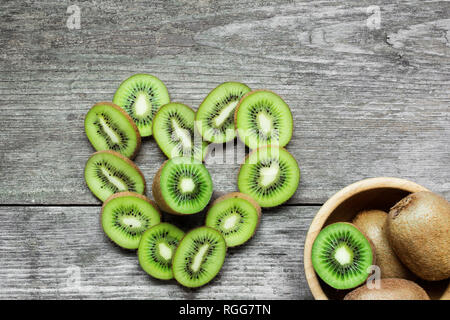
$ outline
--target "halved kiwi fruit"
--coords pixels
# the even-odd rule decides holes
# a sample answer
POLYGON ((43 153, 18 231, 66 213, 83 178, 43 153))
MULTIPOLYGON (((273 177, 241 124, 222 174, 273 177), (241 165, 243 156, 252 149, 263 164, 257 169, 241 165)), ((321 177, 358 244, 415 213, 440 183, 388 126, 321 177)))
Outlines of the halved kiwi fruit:
POLYGON ((244 84, 237 82, 225 82, 212 90, 198 108, 195 119, 197 127, 203 138, 205 140, 212 143, 222 143, 230 141, 234 139, 236 135, 234 123, 234 113, 237 105, 242 97, 252 90, 244 84))
POLYGON ((206 220, 205 225, 220 231, 224 237, 228 247, 232 247, 241 245, 250 239, 254 234, 259 222, 261 214, 261 208, 257 202, 248 195, 237 192, 234 192, 223 196, 214 201, 209 210, 206 216, 206 220))
POLYGON ((86 115, 85 120, 85 131, 88 138, 92 145, 97 151, 106 150, 111 150, 116 151, 129 158, 134 158, 140 147, 141 141, 141 137, 135 124, 129 115, 121 107, 109 102, 100 102, 93 106, 86 115))
POLYGON ((248 155, 245 160, 240 169, 238 177, 238 185, 240 192, 249 195, 258 202, 261 207, 272 207, 280 205, 292 197, 297 189, 300 178, 300 170, 294 157, 286 150, 277 146, 267 146, 255 150, 248 155))
POLYGON ((356 287, 365 282, 369 275, 369 267, 374 264, 374 256, 371 244, 359 229, 350 223, 341 222, 330 225, 322 229, 313 243, 311 257, 314 269, 321 279, 330 286, 336 289, 348 289, 356 287))
POLYGON ((189 107, 180 103, 169 103, 160 108, 153 120, 153 133, 155 140, 162 151, 168 158, 179 157, 193 157, 202 161, 205 154, 205 149, 207 145, 201 138, 200 134, 196 132, 194 124, 195 112, 189 107), (194 135, 198 134, 197 139, 194 135))
POLYGON ((181 241, 174 255, 172 263, 174 278, 182 285, 188 287, 199 287, 211 281, 219 272, 224 262, 226 253, 226 243, 220 232, 214 229, 207 227, 199 227, 189 232, 181 241))
POLYGON ((202 211, 208 204, 212 195, 213 189, 213 185, 210 174, 204 165, 199 161, 192 158, 180 157, 175 157, 164 162, 154 177, 152 188, 153 196, 161 209, 166 212, 174 214, 193 214, 202 211))
POLYGON ((111 195, 104 203, 101 212, 101 219, 103 230, 111 240, 121 247, 128 249, 137 249, 142 235, 146 230, 155 225, 160 223, 161 219, 160 213, 156 204, 143 195, 132 192, 122 192, 111 195))
POLYGON ((253 149, 267 145, 278 145, 282 147, 286 145, 291 140, 293 129, 293 118, 289 106, 276 94, 270 91, 264 90, 255 90, 245 95, 240 101, 236 109, 234 117, 235 125, 240 138, 249 148, 253 149))
POLYGON ((85 167, 85 179, 88 186, 92 193, 101 200, 104 201, 111 195, 119 192, 128 191, 143 194, 145 191, 145 180, 143 174, 133 162, 119 153, 111 150, 104 151, 99 151, 93 154, 88 160, 85 167))
POLYGON ((161 106, 170 102, 170 98, 166 87, 163 82, 153 75, 145 74, 135 74, 122 82, 114 95, 113 102, 122 108, 128 113, 135 123, 142 137, 152 136, 152 121, 155 114, 161 106))
POLYGON ((185 234, 182 230, 168 223, 160 223, 147 230, 142 236, 138 250, 138 256, 141 267, 150 275, 156 278, 164 280, 173 279, 172 263, 172 259, 175 251, 179 243, 185 234))

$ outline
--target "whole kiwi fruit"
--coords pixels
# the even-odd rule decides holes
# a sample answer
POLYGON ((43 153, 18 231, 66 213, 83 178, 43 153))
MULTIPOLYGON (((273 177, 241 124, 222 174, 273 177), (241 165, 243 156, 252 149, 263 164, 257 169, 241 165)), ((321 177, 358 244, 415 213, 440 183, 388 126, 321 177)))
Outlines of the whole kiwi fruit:
POLYGON ((432 281, 442 280, 450 277, 450 203, 442 197, 434 193, 422 191, 424 192, 412 193, 401 200, 390 210, 387 222, 387 232, 390 244, 394 251, 403 263, 414 273, 422 279, 432 281))
POLYGON ((371 289, 366 285, 361 286, 348 293, 344 298, 344 300, 431 300, 423 288, 411 281, 403 279, 393 278, 379 280, 380 287, 371 289))
POLYGON ((373 244, 377 263, 381 272, 381 278, 396 278, 411 279, 414 277, 410 271, 402 264, 390 246, 385 225, 388 215, 386 212, 379 210, 366 210, 357 214, 357 216, 353 219, 352 223, 360 229, 373 244))

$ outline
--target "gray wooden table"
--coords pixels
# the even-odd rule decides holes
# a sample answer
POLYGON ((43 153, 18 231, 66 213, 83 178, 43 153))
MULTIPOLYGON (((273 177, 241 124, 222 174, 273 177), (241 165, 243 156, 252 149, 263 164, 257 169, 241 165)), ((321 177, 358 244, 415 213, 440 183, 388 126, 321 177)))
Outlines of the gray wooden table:
MULTIPOLYGON (((92 1, 2 1, 0 8, 0 298, 102 298, 175 299, 312 299, 304 277, 302 253, 305 237, 310 223, 320 206, 331 195, 348 184, 367 177, 392 176, 410 179, 450 198, 450 3, 446 1, 322 1, 264 0, 92 1), (255 237, 242 248, 230 250, 221 273, 211 284, 196 290, 184 289, 172 281, 164 282, 150 278, 139 267, 135 253, 119 249, 104 236, 99 223, 100 203, 84 185, 83 171, 86 160, 93 151, 84 133, 83 120, 88 109, 96 102, 111 100, 115 90, 123 79, 137 72, 153 73, 165 82, 172 98, 196 108, 209 91, 224 81, 241 81, 253 88, 268 88, 280 94, 290 106, 294 114, 295 133, 287 148, 298 160, 302 173, 299 189, 287 204, 273 210, 264 210, 262 222, 255 237), (77 9, 81 15, 79 30, 76 21, 77 9)), ((239 164, 209 165, 215 186, 214 197, 235 190, 239 164)), ((145 140, 136 161, 149 183, 164 158, 152 138, 145 140)), ((194 217, 166 218, 185 229, 201 224, 204 214, 194 217)))

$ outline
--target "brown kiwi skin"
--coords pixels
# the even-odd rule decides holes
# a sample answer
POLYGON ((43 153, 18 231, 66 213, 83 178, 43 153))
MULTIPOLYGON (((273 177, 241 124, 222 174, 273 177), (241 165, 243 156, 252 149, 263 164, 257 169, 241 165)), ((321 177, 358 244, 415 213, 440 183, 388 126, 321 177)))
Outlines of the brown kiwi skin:
MULTIPOLYGON (((263 91, 264 92, 269 92, 279 97, 284 101, 279 95, 274 92, 270 90, 264 89, 255 89, 257 90, 253 90, 245 94, 239 101, 235 109, 234 116, 234 120, 235 128, 237 131, 237 135, 244 143, 244 139, 241 138, 239 134, 239 130, 237 130, 237 116, 238 110, 241 105, 242 101, 248 96, 255 93, 263 91)), ((264 147, 266 146, 261 146, 258 148, 264 147)), ((293 112, 291 111, 290 111, 291 113, 293 112)))
POLYGON ((422 191, 408 195, 391 208, 387 222, 387 229, 390 244, 394 251, 400 259, 411 271, 424 280, 433 281, 446 279, 450 277, 450 203, 445 199, 434 193, 426 191, 422 191))
POLYGON ((392 278, 380 279, 380 289, 370 289, 365 285, 360 286, 347 294, 344 298, 344 300, 431 300, 425 290, 415 283, 406 279, 392 278))
POLYGON ((161 173, 163 168, 169 160, 166 160, 157 171, 153 180, 152 187, 152 193, 155 200, 157 204, 162 211, 176 215, 184 215, 180 213, 179 213, 175 211, 171 208, 169 206, 163 197, 161 192, 160 185, 159 186, 160 182, 161 173))
POLYGON ((135 192, 125 191, 123 192, 116 193, 107 198, 103 204, 101 210, 101 214, 102 216, 105 207, 108 202, 112 200, 120 197, 131 196, 139 198, 151 204, 156 210, 159 214, 161 218, 162 218, 160 209, 155 201, 151 200, 144 195, 135 192))
POLYGON ((227 194, 226 194, 218 198, 211 203, 210 208, 216 204, 216 203, 220 202, 229 198, 241 198, 248 201, 249 202, 254 206, 258 213, 258 216, 261 217, 262 210, 259 204, 250 196, 246 194, 239 192, 232 192, 227 194))
MULTIPOLYGON (((130 159, 134 159, 140 149, 141 145, 141 136, 136 125, 133 120, 129 115, 127 112, 117 105, 111 102, 100 102, 95 104, 92 108, 93 108, 99 105, 107 105, 115 109, 120 112, 128 119, 132 126, 134 131, 135 131, 137 138, 137 143, 136 148, 134 152, 129 158, 130 159)), ((86 117, 85 120, 86 122, 86 117)))
MULTIPOLYGON (((209 209, 215 205, 215 204, 230 198, 240 198, 248 201, 253 206, 254 206, 257 211, 258 215, 258 220, 253 233, 246 242, 241 245, 243 245, 253 237, 258 227, 261 220, 262 209, 261 208, 259 204, 250 196, 249 195, 238 192, 231 192, 220 197, 213 201, 209 207, 208 211, 210 210, 209 209)), ((206 223, 206 218, 207 214, 205 217, 205 225, 206 223)), ((240 247, 238 246, 233 246, 236 247, 240 247)))
POLYGON ((143 194, 145 194, 147 189, 146 182, 145 178, 142 172, 139 168, 133 161, 128 158, 124 156, 118 152, 111 150, 101 150, 103 151, 98 151, 92 154, 89 158, 89 159, 95 155, 98 154, 108 153, 118 157, 129 164, 131 166, 139 173, 143 180, 144 186, 143 194))
POLYGON ((390 246, 389 241, 387 237, 385 224, 388 216, 386 212, 378 210, 368 210, 360 212, 353 220, 352 223, 359 228, 372 243, 374 247, 374 254, 376 257, 377 263, 381 271, 381 278, 393 278, 414 279, 413 275, 400 261, 390 246))

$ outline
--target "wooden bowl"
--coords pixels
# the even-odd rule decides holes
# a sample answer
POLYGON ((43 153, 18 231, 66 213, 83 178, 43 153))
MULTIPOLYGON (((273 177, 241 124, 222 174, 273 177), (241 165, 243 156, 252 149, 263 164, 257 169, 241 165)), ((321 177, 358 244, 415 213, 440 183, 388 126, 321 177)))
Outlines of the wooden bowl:
MULTIPOLYGON (((389 212, 389 209, 408 194, 421 191, 428 191, 426 188, 408 180, 388 177, 380 177, 362 180, 345 187, 334 195, 322 206, 313 220, 310 227, 306 238, 304 250, 304 265, 306 278, 311 291, 315 299, 323 300, 332 299, 341 299, 350 290, 337 290, 327 285, 318 277, 313 268, 311 258, 311 254, 312 246, 319 232, 326 226, 332 223, 339 222, 350 222, 356 214, 363 210, 373 209, 377 209, 389 212)), ((443 281, 419 283, 428 293, 432 299, 438 299, 442 296, 448 284, 448 280, 443 281)))

